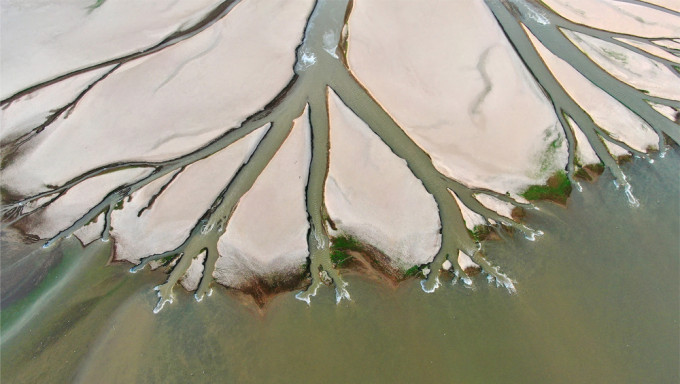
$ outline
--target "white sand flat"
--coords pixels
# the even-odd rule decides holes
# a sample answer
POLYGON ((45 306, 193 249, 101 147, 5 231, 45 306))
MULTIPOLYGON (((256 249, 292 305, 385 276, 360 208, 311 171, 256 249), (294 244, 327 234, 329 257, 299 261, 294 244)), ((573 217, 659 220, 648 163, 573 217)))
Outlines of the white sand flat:
POLYGON ((247 159, 264 132, 266 128, 261 128, 239 141, 207 158, 196 162, 186 167, 153 203, 150 208, 139 213, 168 181, 170 177, 153 182, 132 195, 131 201, 125 203, 122 210, 114 210, 112 217, 112 236, 115 241, 116 258, 137 264, 141 258, 174 249, 183 243, 198 220, 211 205, 220 192, 228 183, 241 164, 247 159))
POLYGON ((296 119, 291 133, 249 191, 242 197, 233 214, 225 232, 218 241, 218 251, 220 255, 213 275, 217 281, 229 286, 238 286, 253 274, 262 275, 286 272, 304 265, 308 256, 307 243, 308 222, 305 201, 305 191, 311 157, 309 114, 306 110, 303 115, 296 119))
MULTIPOLYGON (((543 2, 557 13, 576 23, 587 25, 595 28, 644 37, 664 37, 680 35, 680 23, 677 16, 659 10, 655 10, 641 5, 628 3, 623 1, 609 0, 544 0, 543 2)), ((663 0, 664 6, 673 5, 678 10, 677 0, 663 0)))
POLYGON ((609 133, 611 137, 624 142, 633 148, 643 152, 650 148, 658 148, 658 136, 649 125, 607 93, 593 84, 570 65, 553 54, 544 46, 525 28, 526 32, 542 58, 565 90, 591 117, 595 123, 609 133))
MULTIPOLYGON (((536 174, 536 158, 540 158, 549 145, 543 138, 547 135, 557 136, 560 131, 553 109, 517 56, 483 2, 465 0, 424 2, 398 1, 356 2, 349 23, 349 66, 358 78, 416 143, 430 154, 437 168, 446 174, 468 185, 518 193, 531 184, 542 184, 554 171, 565 168, 566 156, 561 155, 541 174, 536 174)), ((559 151, 566 153, 566 146, 559 151)))
POLYGON ((14 162, 3 171, 3 180, 16 194, 27 195, 45 189, 44 184, 60 185, 79 174, 93 168, 114 162, 134 160, 162 160, 178 156, 199 147, 241 123, 246 117, 263 108, 292 79, 295 47, 299 44, 312 1, 252 0, 240 3, 224 18, 208 29, 190 39, 151 56, 126 64, 95 87, 81 101, 68 119, 60 120, 33 140, 30 153, 14 162))
POLYGON ((64 0, 56 2, 3 0, 0 4, 3 20, 0 30, 4 50, 14 53, 0 57, 2 68, 0 75, 2 99, 27 87, 79 68, 105 61, 113 57, 129 54, 155 45, 168 35, 199 20, 219 2, 215 0, 198 0, 187 2, 151 2, 109 1, 92 10, 88 7, 89 3, 77 0, 64 0))
POLYGON ((623 48, 617 45, 580 33, 564 30, 565 35, 573 42, 598 65, 618 79, 638 89, 646 91, 651 95, 673 100, 680 100, 680 77, 665 66, 644 56, 623 48))
POLYGON ((326 185, 326 201, 328 212, 340 231, 354 236, 360 240, 377 247, 395 262, 395 266, 408 268, 414 265, 430 262, 439 248, 440 242, 439 229, 440 225, 437 207, 433 197, 427 193, 421 181, 412 174, 404 160, 396 156, 332 91, 329 106, 331 121, 331 142, 329 174, 326 185))

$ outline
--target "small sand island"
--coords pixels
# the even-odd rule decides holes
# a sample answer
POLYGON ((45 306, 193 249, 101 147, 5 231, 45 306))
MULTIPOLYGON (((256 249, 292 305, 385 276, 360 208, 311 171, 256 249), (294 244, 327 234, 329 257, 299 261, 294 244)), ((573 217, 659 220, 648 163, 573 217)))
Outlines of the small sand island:
POLYGON ((570 193, 607 171, 633 206, 638 200, 619 163, 633 157, 648 159, 680 142, 680 6, 674 1, 554 0, 367 1, 357 0, 198 0, 171 4, 100 1, 88 8, 76 1, 45 3, 3 1, 0 154, 3 225, 19 230, 25 241, 44 242, 46 249, 73 235, 86 245, 98 240, 111 243, 111 261, 130 263, 133 272, 146 268, 166 270, 168 277, 158 288, 157 312, 173 300, 173 290, 183 287, 202 301, 217 284, 250 294, 261 305, 279 291, 298 291, 297 298, 309 303, 322 285, 334 286, 337 301, 352 298, 343 274, 356 271, 394 282, 416 276, 427 293, 436 289, 444 278, 470 285, 477 277, 515 293, 518 284, 484 256, 482 241, 504 232, 533 239, 542 233, 524 222, 540 199, 567 206, 570 193))

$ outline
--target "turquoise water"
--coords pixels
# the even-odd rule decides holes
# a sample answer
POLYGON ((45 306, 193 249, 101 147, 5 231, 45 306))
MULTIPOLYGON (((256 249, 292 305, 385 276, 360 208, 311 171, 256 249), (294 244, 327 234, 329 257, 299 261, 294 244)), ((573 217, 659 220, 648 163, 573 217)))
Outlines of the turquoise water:
POLYGON ((528 217, 528 223, 546 233, 533 243, 520 236, 485 243, 487 257, 517 281, 517 295, 488 285, 483 275, 477 278, 474 289, 446 283, 432 295, 424 293, 415 279, 394 287, 357 276, 347 276, 353 301, 336 304, 333 289, 322 289, 309 307, 289 293, 278 296, 261 311, 246 298, 221 288, 201 303, 177 289, 178 299, 155 316, 152 311, 157 299, 152 287, 165 281, 160 272, 127 273, 129 265, 106 265, 109 249, 99 244, 83 251, 67 244, 62 262, 30 296, 3 309, 2 382, 77 382, 90 383, 149 382, 314 382, 589 383, 671 383, 679 381, 680 335, 680 157, 676 150, 652 164, 639 160, 625 166, 641 207, 631 208, 622 190, 616 190, 607 173, 595 184, 582 183, 583 191, 573 193, 566 209, 547 202, 528 217))

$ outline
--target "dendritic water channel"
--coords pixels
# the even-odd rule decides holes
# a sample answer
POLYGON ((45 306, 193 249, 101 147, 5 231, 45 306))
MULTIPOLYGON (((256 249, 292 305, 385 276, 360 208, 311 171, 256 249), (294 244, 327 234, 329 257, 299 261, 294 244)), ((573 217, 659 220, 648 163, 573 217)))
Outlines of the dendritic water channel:
MULTIPOLYGON (((72 235, 84 242, 113 241, 112 260, 133 262, 133 272, 148 267, 168 270, 167 282, 159 286, 157 311, 170 301, 179 282, 200 301, 218 284, 250 293, 261 303, 273 292, 301 289, 296 297, 309 303, 322 284, 334 285, 337 301, 351 296, 341 272, 344 261, 355 258, 397 281, 416 274, 427 293, 439 287, 442 273, 468 284, 479 271, 491 282, 514 292, 516 283, 483 255, 481 241, 492 231, 509 231, 534 239, 542 231, 524 225, 522 218, 541 198, 565 205, 571 189, 608 171, 632 206, 638 203, 619 163, 633 156, 651 161, 680 140, 680 9, 672 4, 636 1, 495 0, 440 3, 330 0, 283 2, 243 0, 178 11, 174 21, 148 35, 176 28, 143 46, 121 38, 117 56, 98 51, 83 57, 24 67, 21 28, 3 20, 2 161, 3 223, 20 230, 26 240, 43 241, 48 249, 72 235)), ((21 6, 3 2, 4 20, 16 15, 17 23, 38 19, 42 11, 28 8, 23 19, 21 6)), ((83 15, 87 21, 106 16, 112 2, 102 1, 83 15)), ((50 37, 79 50, 65 27, 50 37)))

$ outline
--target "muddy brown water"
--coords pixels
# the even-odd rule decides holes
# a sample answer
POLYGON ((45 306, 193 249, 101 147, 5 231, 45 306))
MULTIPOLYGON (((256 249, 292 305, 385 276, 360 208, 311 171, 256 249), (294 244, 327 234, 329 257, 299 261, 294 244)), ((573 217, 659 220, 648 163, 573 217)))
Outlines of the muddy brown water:
POLYGON ((165 281, 161 273, 145 271, 130 275, 127 265, 106 265, 109 249, 100 243, 82 250, 74 244, 65 243, 61 260, 29 295, 2 310, 1 382, 14 383, 52 382, 111 383, 134 382, 237 382, 242 383, 345 382, 558 383, 671 383, 680 380, 680 263, 680 157, 675 149, 653 164, 639 159, 625 166, 641 206, 633 209, 622 191, 615 188, 607 172, 594 184, 582 183, 583 191, 573 193, 566 209, 551 203, 540 204, 540 212, 531 212, 526 220, 546 233, 533 243, 520 236, 485 243, 487 257, 517 281, 516 295, 488 284, 483 274, 477 277, 472 288, 446 283, 433 294, 424 294, 417 280, 406 281, 395 288, 353 275, 347 277, 353 301, 336 304, 332 288, 322 288, 309 306, 289 292, 276 297, 263 310, 222 288, 198 304, 190 294, 177 290, 177 300, 158 314, 151 312, 157 299, 152 287, 165 281))

